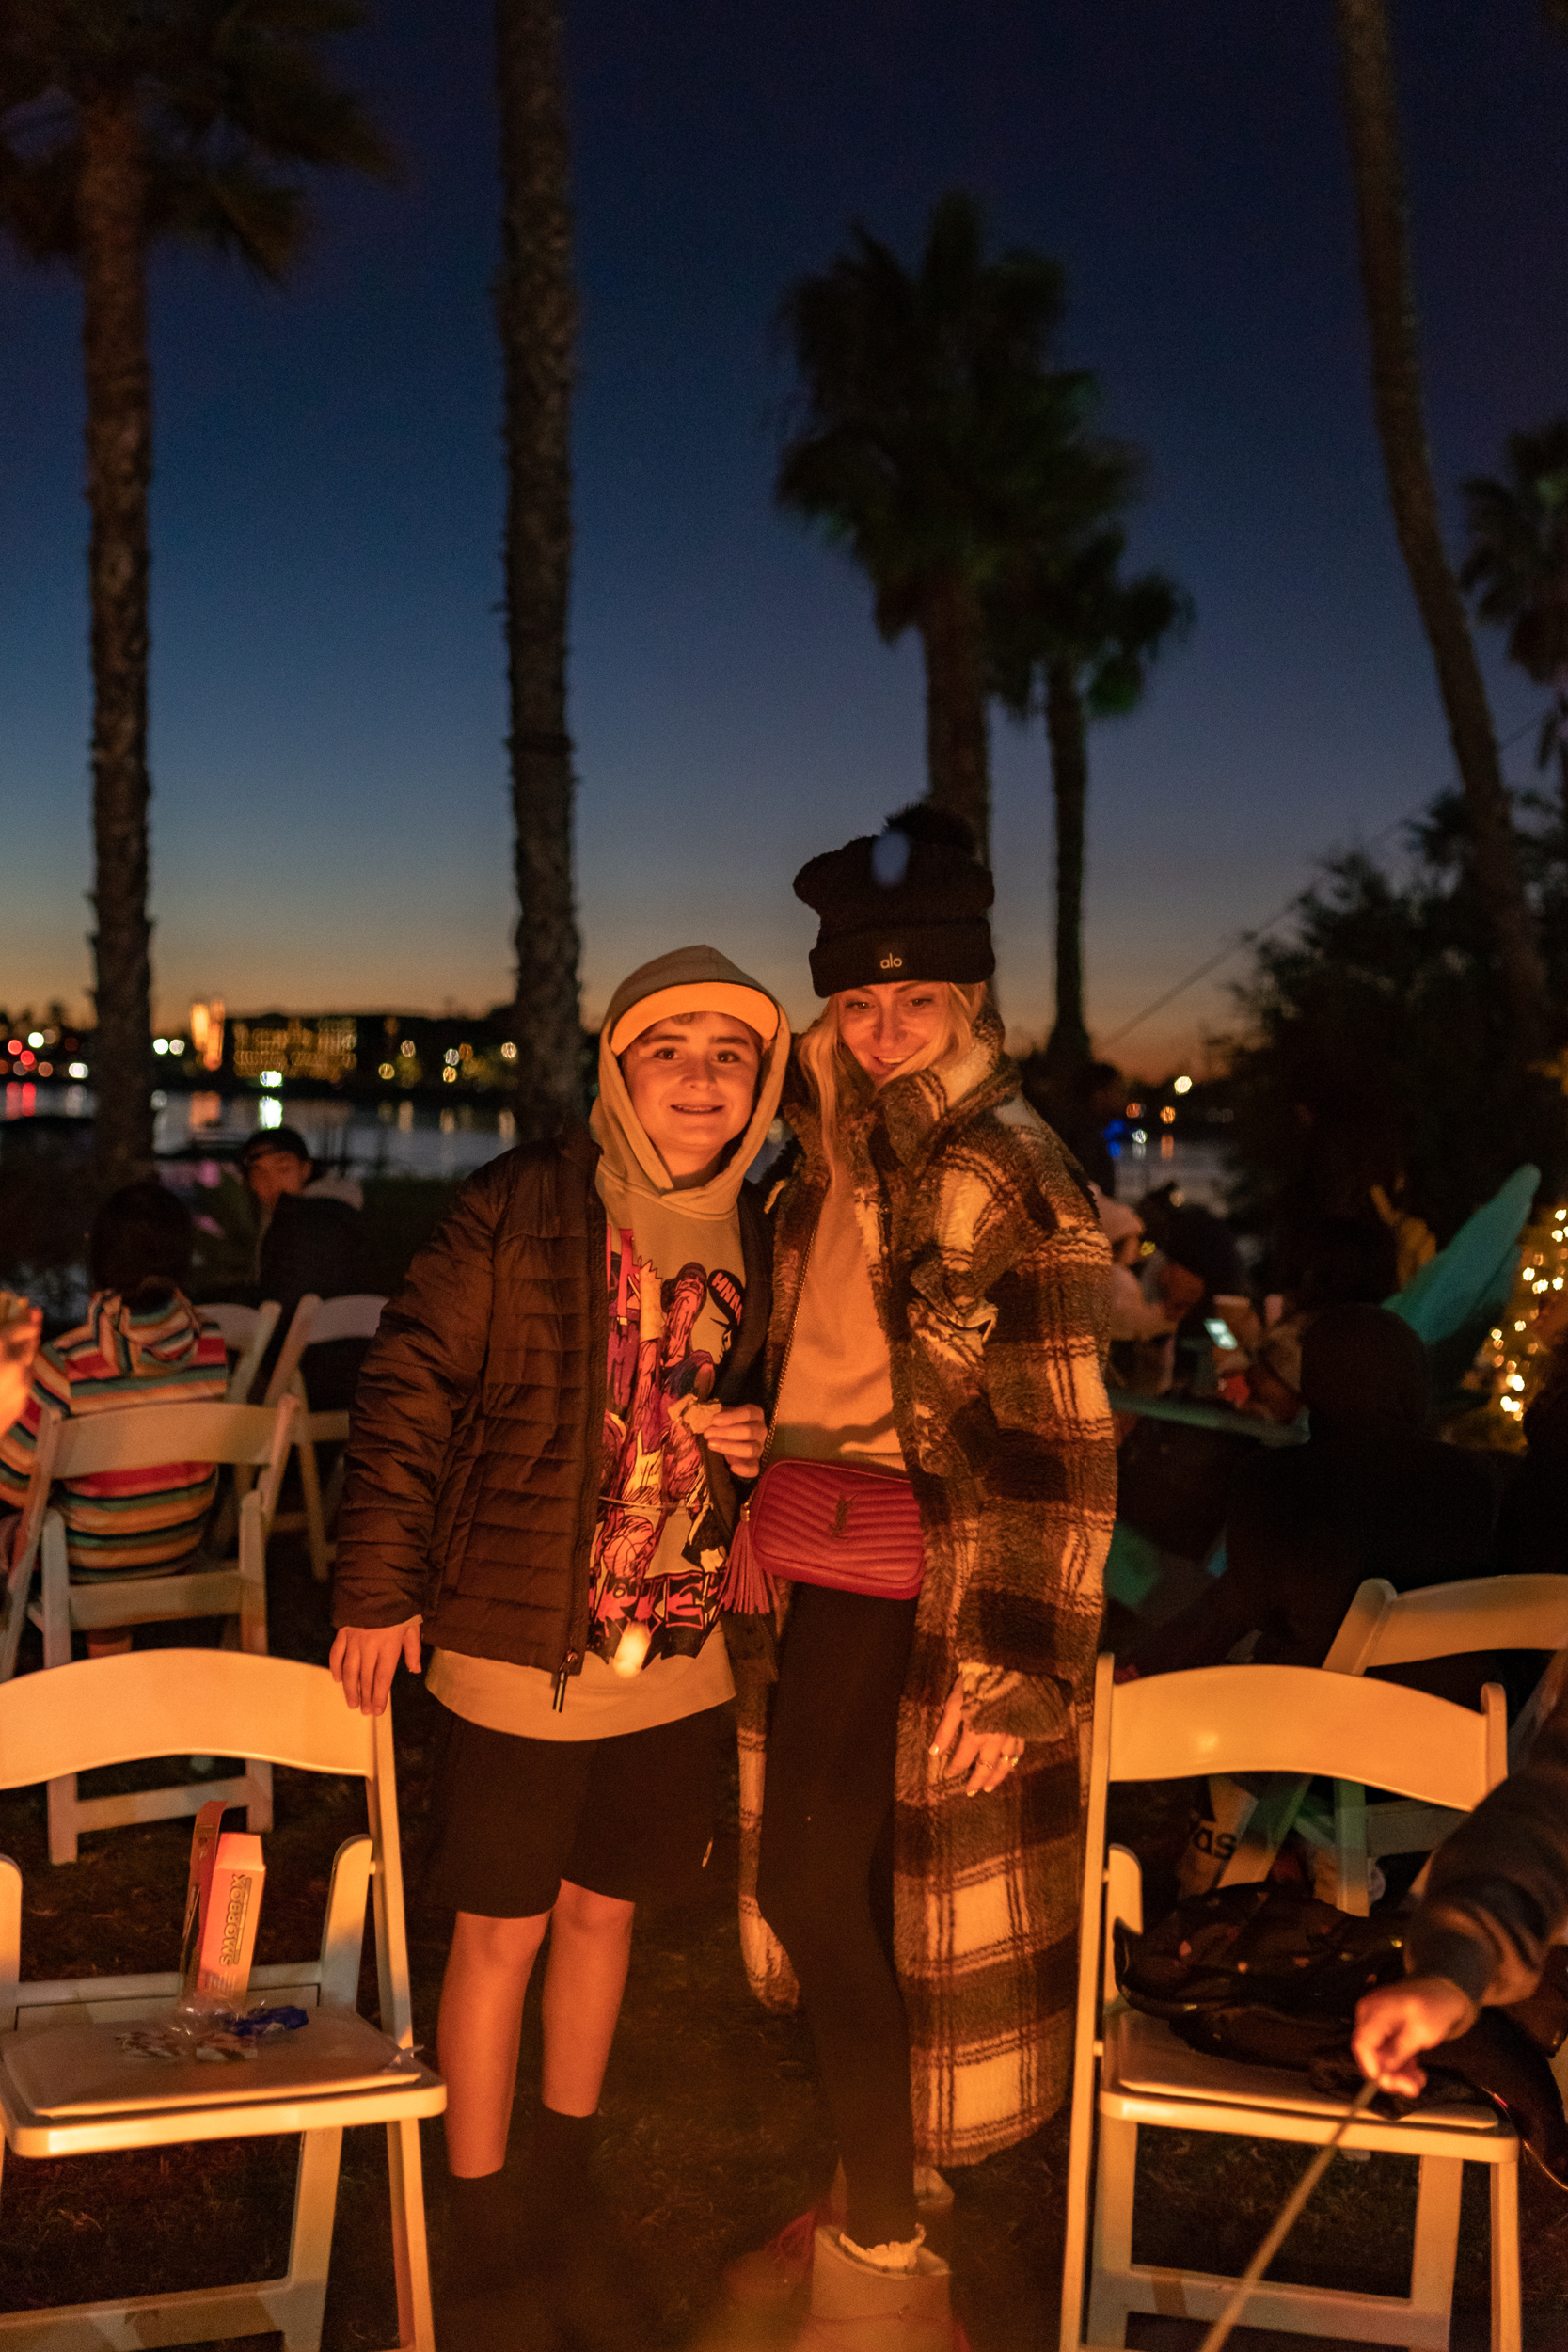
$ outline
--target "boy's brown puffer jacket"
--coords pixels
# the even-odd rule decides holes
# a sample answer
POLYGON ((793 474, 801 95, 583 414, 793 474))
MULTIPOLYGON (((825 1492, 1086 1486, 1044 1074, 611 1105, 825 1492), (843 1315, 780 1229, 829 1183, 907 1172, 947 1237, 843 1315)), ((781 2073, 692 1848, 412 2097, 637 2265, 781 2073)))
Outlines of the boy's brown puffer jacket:
MULTIPOLYGON (((589 1561, 599 1487, 608 1348, 605 1213, 594 1181, 599 1148, 584 1128, 556 1143, 523 1146, 494 1160, 470 1178, 386 1311, 359 1377, 354 1408, 335 1576, 334 1622, 369 1629, 401 1623, 422 1611, 424 1639, 441 1647, 573 1676, 580 1671, 588 1624, 589 1561)), ((766 1228, 748 1187, 738 1202, 745 1273, 744 1316, 717 1392, 726 1404, 749 1400, 756 1387, 769 1296, 766 1228)), ((722 1461, 709 1461, 714 1500, 721 1511, 733 1501, 722 1461)))

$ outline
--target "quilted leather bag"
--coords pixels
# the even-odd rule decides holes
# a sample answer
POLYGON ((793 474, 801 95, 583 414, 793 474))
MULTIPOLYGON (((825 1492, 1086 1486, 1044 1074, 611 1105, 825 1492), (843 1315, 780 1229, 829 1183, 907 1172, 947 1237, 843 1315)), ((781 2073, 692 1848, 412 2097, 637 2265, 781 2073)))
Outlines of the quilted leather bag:
POLYGON ((787 1459, 767 1467, 743 1511, 732 1543, 721 1605, 727 1610, 758 1611, 770 1605, 769 1579, 809 1583, 894 1599, 910 1599, 920 1592, 925 1569, 922 1532, 917 1505, 909 1479, 828 1463, 787 1459))

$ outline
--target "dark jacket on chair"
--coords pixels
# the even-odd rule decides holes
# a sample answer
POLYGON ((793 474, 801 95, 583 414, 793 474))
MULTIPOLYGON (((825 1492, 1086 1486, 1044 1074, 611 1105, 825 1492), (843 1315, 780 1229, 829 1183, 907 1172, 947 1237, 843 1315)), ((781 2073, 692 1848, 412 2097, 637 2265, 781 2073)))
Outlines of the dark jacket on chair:
MULTIPOLYGON (((337 1624, 372 1629, 398 1624, 423 1611, 425 1638, 436 1645, 566 1675, 580 1672, 588 1628, 590 1555, 600 1489, 609 1338, 605 1276, 608 1221, 594 1181, 599 1148, 585 1129, 574 1128, 558 1143, 522 1145, 470 1177, 385 1312, 358 1380, 339 1534, 334 1613, 337 1624)), ((727 1405, 760 1399, 760 1359, 770 1300, 768 1233, 750 1186, 738 1200, 746 1284, 741 1324, 715 1392, 727 1405)), ((709 1457, 710 1490, 721 1513, 733 1518, 735 1492, 721 1456, 709 1457)))

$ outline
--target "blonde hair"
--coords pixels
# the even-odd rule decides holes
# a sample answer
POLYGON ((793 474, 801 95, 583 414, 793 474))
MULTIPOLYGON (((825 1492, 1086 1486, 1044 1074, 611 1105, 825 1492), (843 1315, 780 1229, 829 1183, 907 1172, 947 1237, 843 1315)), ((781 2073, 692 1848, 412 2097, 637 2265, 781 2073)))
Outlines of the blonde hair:
MULTIPOLYGON (((841 1088, 850 1073, 860 1067, 840 1036, 837 995, 831 997, 815 1023, 798 1039, 796 1051, 820 1114, 823 1149, 831 1172, 836 1172, 840 1166, 838 1133, 841 1088)), ((986 996, 985 985, 943 982, 945 1023, 927 1044, 900 1066, 899 1076, 920 1070, 950 1068, 963 1057, 972 1047, 974 1024, 986 996)))

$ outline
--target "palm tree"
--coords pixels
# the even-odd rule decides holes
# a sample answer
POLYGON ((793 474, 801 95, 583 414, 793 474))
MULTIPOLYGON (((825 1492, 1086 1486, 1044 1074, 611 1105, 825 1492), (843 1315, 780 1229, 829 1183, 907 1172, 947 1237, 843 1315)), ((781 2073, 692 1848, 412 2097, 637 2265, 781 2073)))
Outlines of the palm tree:
POLYGON ((1464 484, 1471 547, 1459 576, 1462 588, 1480 591, 1475 609, 1484 621, 1509 626, 1508 655, 1535 683, 1550 688, 1554 703, 1543 725, 1537 755, 1543 768, 1556 752, 1566 813, 1568 809, 1568 418, 1558 418, 1536 433, 1513 433, 1507 444, 1508 478, 1476 477, 1464 484))
POLYGON ((948 193, 935 206, 922 260, 913 273, 862 227, 823 275, 799 280, 782 310, 801 381, 796 423, 782 454, 775 495, 846 546, 872 580, 877 628, 888 642, 916 628, 926 661, 928 797, 967 819, 985 853, 990 812, 984 598, 1018 533, 1019 519, 1064 499, 1075 517, 1085 501, 1062 453, 1075 441, 1092 389, 1089 377, 1050 368, 1048 349, 1063 310, 1063 274, 1052 259, 1017 249, 987 261, 979 209, 967 194, 948 193))
POLYGON ((352 0, 8 0, 0 19, 0 221, 29 260, 70 262, 83 278, 91 645, 97 1033, 93 1064, 98 1181, 109 1187, 151 1165, 150 928, 148 916, 148 498, 152 468, 151 377, 147 331, 147 259, 153 241, 176 237, 236 255, 271 279, 282 277, 307 227, 298 167, 388 171, 388 152, 353 98, 328 81, 317 45, 361 21, 352 0))
MULTIPOLYGON (((1043 703, 1050 751, 1055 838, 1055 1015, 1044 1059, 1045 1081, 1055 1091, 1067 1092, 1091 1057, 1083 991, 1082 918, 1088 775, 1087 722, 1130 712, 1141 698, 1149 667, 1167 639, 1184 633, 1192 619, 1191 601, 1168 577, 1153 571, 1125 580, 1120 575, 1127 539, 1119 523, 1107 522, 1074 547, 1044 538, 1010 567, 988 601, 992 683, 1006 708, 1022 722, 1043 703)), ((1132 462, 1110 450, 1103 456, 1107 506, 1122 504, 1132 486, 1132 462)))
POLYGON ((1397 534, 1432 653, 1471 824, 1473 870, 1502 979, 1519 1066, 1525 1072, 1544 1057, 1548 1041, 1546 975, 1521 875, 1516 842, 1489 706, 1460 590, 1444 548, 1425 426, 1386 0, 1337 0, 1342 74, 1358 224, 1360 267, 1371 352, 1373 401, 1397 534))
POLYGON ((502 192, 502 257, 496 304, 504 362, 504 436, 509 469, 504 550, 517 899, 515 1037, 518 1123, 524 1136, 546 1136, 584 1106, 583 1055, 578 995, 579 942, 573 890, 573 764, 566 708, 567 625, 572 538, 569 431, 577 319, 569 200, 570 161, 558 0, 496 0, 502 192))

